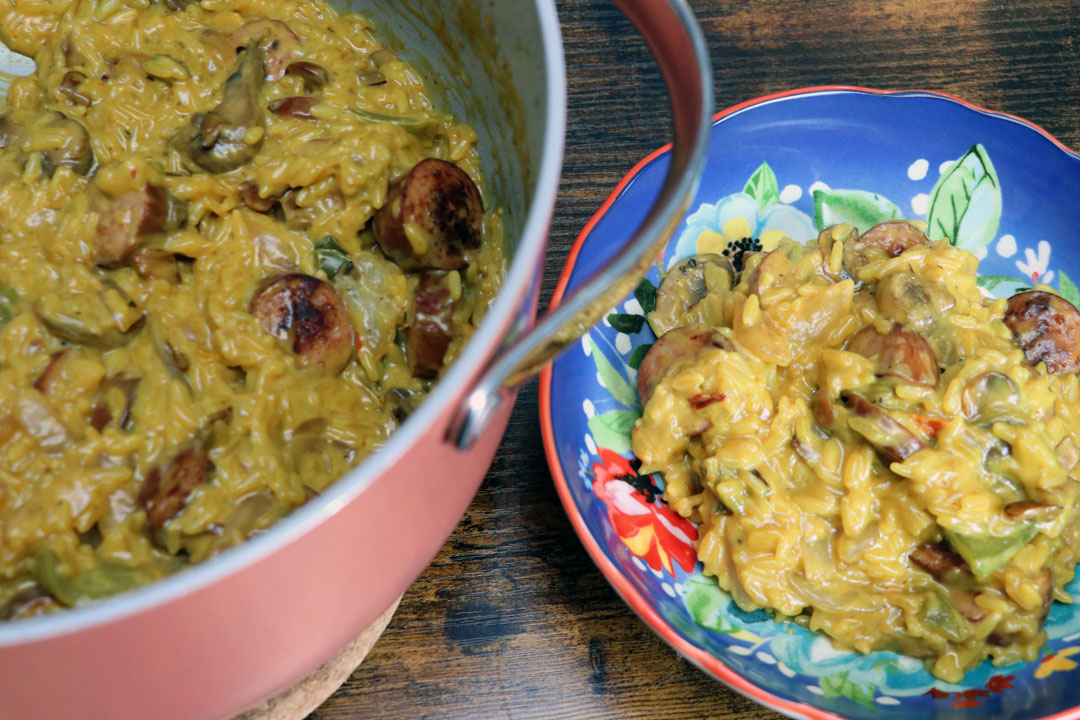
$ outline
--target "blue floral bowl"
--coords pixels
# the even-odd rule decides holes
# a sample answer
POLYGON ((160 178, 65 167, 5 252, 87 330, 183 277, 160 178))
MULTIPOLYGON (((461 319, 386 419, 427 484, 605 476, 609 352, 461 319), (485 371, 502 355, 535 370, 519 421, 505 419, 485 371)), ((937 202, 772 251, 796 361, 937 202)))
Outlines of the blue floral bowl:
MULTIPOLYGON (((866 655, 837 651, 826 638, 787 622, 776 623, 765 612, 743 613, 700 567, 692 547, 698 530, 663 504, 659 477, 638 477, 629 461, 629 433, 640 413, 635 387, 637 366, 655 338, 642 318, 654 300, 659 273, 656 268, 635 293, 542 374, 541 420, 548 459, 564 507, 589 553, 622 597, 665 641, 698 666, 749 697, 792 717, 909 720, 914 717, 1080 718, 1080 606, 1055 603, 1046 625, 1049 641, 1036 662, 995 667, 986 662, 953 685, 933 678, 917 660, 882 651, 866 655)), ((851 88, 816 88, 772 96, 738 106, 716 116, 704 177, 690 212, 660 261, 664 268, 698 251, 736 254, 747 249, 769 249, 784 234, 805 242, 826 226, 847 220, 863 229, 895 217, 926 220, 931 238, 947 237, 980 257, 981 285, 988 294, 1007 295, 1038 282, 1054 285, 1064 296, 1080 306, 1080 292, 1069 275, 1080 260, 1080 248, 1069 241, 1080 225, 1080 157, 1032 124, 926 91, 887 93, 851 88)), ((669 159, 664 148, 637 164, 579 236, 558 286, 554 303, 606 262, 639 224, 660 187, 669 159)), ((1080 578, 1068 589, 1080 593, 1080 578)))

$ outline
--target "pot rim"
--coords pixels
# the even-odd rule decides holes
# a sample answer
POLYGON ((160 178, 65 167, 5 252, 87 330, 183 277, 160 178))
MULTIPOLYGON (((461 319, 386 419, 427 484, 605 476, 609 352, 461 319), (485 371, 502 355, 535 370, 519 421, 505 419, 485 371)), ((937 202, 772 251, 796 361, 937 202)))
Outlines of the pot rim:
POLYGON ((352 502, 395 464, 464 392, 506 336, 520 308, 520 302, 533 286, 536 269, 542 264, 561 171, 566 127, 566 77, 561 31, 553 0, 535 0, 541 32, 547 88, 544 140, 537 182, 531 198, 519 245, 491 309, 461 355, 416 412, 379 449, 320 494, 273 525, 267 532, 177 573, 86 607, 72 609, 48 616, 0 623, 0 649, 47 640, 111 623, 179 599, 246 569, 301 537, 352 502))

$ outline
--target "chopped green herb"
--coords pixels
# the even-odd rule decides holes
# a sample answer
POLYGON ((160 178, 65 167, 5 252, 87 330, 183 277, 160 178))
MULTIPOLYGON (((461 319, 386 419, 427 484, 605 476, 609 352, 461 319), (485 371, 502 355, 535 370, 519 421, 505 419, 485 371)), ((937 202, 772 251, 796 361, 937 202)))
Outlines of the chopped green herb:
POLYGON ((635 347, 628 358, 627 363, 630 368, 638 370, 643 360, 652 346, 652 344, 646 344, 635 347))
POLYGON ((607 316, 607 320, 613 328, 620 332, 631 334, 637 333, 641 331, 644 325, 645 318, 640 315, 617 313, 612 313, 607 316))
POLYGON ((656 300, 657 288, 648 278, 644 278, 634 292, 635 297, 638 301, 643 313, 647 315, 655 310, 656 300))
POLYGON ((12 289, 0 286, 0 325, 6 324, 12 320, 14 316, 14 306, 18 301, 19 297, 17 292, 12 289))
POLYGON ((348 273, 353 269, 354 265, 350 257, 334 238, 329 235, 314 243, 314 252, 316 260, 321 268, 325 272, 328 279, 332 281, 342 272, 348 273))

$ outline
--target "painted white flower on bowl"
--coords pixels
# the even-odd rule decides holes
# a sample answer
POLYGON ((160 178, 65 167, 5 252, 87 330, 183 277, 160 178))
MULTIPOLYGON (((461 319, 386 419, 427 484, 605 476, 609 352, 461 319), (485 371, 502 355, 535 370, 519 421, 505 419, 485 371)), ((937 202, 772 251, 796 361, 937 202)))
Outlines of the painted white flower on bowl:
POLYGON ((1047 241, 1043 240, 1037 244, 1037 252, 1029 248, 1024 249, 1025 259, 1016 261, 1016 266, 1020 272, 1031 278, 1032 283, 1050 284, 1053 280, 1054 274, 1053 270, 1048 270, 1051 252, 1051 246, 1047 241))

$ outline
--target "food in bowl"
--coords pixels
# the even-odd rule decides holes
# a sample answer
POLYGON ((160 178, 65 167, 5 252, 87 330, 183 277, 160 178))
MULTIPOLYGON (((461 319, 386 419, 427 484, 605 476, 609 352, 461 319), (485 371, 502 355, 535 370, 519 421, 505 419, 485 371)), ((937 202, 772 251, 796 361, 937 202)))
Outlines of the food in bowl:
POLYGON ((358 14, 338 14, 320 0, 110 2, 105 0, 14 4, 0 12, 0 31, 8 45, 36 59, 36 73, 12 81, 0 131, 0 619, 20 618, 94 601, 164 576, 260 532, 323 489, 385 441, 460 352, 497 290, 504 271, 500 213, 484 206, 475 131, 433 107, 419 74, 379 42, 370 23, 358 14))
POLYGON ((848 223, 826 229, 806 246, 784 239, 773 252, 744 254, 736 265, 722 255, 699 255, 676 264, 664 278, 648 320, 659 337, 639 366, 638 389, 644 410, 631 442, 644 472, 660 472, 670 508, 700 524, 697 557, 742 610, 768 609, 859 651, 890 650, 924 658, 931 673, 953 682, 988 656, 996 664, 1035 659, 1046 638, 1042 628, 1053 600, 1071 601, 1065 590, 1080 555, 1080 524, 1076 516, 1080 451, 1080 311, 1041 286, 998 301, 983 296, 976 283, 977 258, 943 240, 932 244, 918 223, 891 221, 860 233, 848 223))

